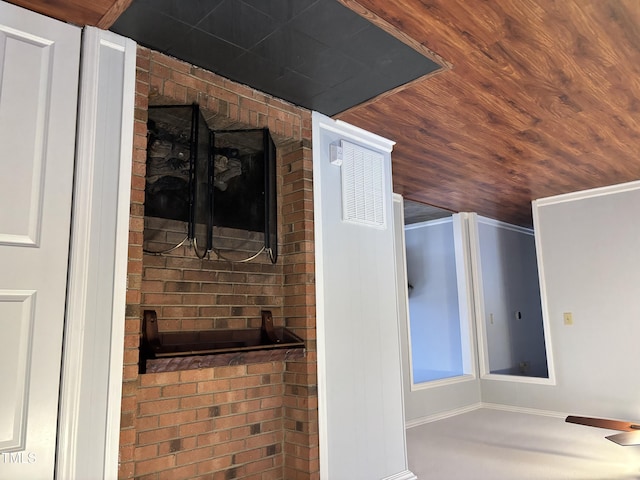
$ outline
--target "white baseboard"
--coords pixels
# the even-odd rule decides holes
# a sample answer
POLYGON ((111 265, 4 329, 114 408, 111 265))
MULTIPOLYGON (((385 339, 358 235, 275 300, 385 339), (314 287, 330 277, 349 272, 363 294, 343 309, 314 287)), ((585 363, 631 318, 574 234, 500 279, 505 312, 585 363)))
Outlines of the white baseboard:
POLYGON ((482 407, 482 404, 478 402, 470 405, 451 410, 449 410, 411 420, 405 422, 405 428, 412 428, 417 426, 451 417, 465 413, 476 410, 482 407))
POLYGON ((407 429, 428 423, 448 418, 473 411, 478 409, 483 408, 535 415, 559 418, 565 418, 569 413, 521 407, 509 405, 484 402, 480 402, 455 409, 454 409, 415 419, 405 422, 405 428, 407 429))
POLYGON ((480 408, 484 408, 520 413, 560 418, 564 418, 569 414, 561 412, 552 411, 523 407, 519 407, 510 405, 480 402, 480 408))
POLYGON ((407 470, 404 471, 387 477, 381 480, 417 480, 417 477, 411 471, 407 470))

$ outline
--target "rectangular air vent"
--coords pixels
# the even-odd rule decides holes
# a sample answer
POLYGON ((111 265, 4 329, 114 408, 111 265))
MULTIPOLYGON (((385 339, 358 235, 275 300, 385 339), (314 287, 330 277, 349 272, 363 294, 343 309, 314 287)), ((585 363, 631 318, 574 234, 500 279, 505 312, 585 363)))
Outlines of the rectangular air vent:
POLYGON ((341 170, 342 186, 342 201, 343 221, 382 228, 386 227, 385 202, 385 195, 384 156, 380 153, 343 140, 341 144, 342 152, 342 166, 341 170))

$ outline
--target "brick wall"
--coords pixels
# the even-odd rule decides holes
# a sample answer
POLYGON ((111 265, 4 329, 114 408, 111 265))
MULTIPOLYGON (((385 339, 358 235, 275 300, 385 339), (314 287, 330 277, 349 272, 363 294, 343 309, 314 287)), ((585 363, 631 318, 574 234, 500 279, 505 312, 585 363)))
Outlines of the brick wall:
POLYGON ((139 444, 134 453, 136 477, 141 479, 181 479, 208 478, 224 480, 235 478, 267 480, 282 478, 283 454, 282 406, 283 402, 283 362, 265 364, 232 366, 143 375, 141 379, 138 397, 137 435, 139 444))
MULTIPOLYGON (((155 310, 158 316, 159 331, 253 328, 261 327, 261 310, 272 310, 275 325, 282 325, 283 285, 284 280, 282 262, 272 264, 265 253, 248 263, 232 263, 217 260, 214 252, 209 259, 199 259, 187 244, 163 255, 143 254, 142 297, 142 308, 155 310)), ((227 228, 215 228, 214 233, 217 248, 225 258, 246 259, 258 252, 263 244, 263 234, 227 228)), ((144 249, 154 251, 164 251, 176 246, 184 239, 186 230, 185 222, 150 217, 146 217, 144 229, 144 249)))
MULTIPOLYGON (((140 47, 138 51, 130 235, 119 478, 160 479, 164 478, 253 479, 319 479, 317 416, 312 181, 310 112, 156 52, 140 47), (147 132, 147 108, 149 104, 185 104, 198 102, 209 124, 215 128, 269 128, 277 147, 279 207, 279 260, 274 266, 264 256, 245 264, 199 259, 184 249, 165 256, 143 255, 145 226, 144 197, 147 132), (307 352, 304 360, 262 363, 153 374, 138 374, 138 353, 142 307, 158 309, 162 329, 234 328, 259 322, 259 309, 271 308, 277 320, 306 340, 307 352)), ((177 232, 168 227, 165 235, 177 232)))

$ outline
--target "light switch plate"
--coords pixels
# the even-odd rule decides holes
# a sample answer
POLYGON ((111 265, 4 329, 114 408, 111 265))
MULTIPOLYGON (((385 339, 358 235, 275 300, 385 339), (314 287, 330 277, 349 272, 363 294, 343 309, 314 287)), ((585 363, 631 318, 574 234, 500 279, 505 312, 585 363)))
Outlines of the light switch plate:
POLYGON ((571 312, 566 312, 563 314, 564 324, 565 325, 573 325, 573 317, 571 312))

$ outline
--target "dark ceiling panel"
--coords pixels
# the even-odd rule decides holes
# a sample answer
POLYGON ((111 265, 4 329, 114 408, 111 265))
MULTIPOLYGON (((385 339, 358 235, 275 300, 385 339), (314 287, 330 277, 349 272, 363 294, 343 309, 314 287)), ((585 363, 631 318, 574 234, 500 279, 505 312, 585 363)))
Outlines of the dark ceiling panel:
POLYGON ((278 23, 266 14, 240 1, 224 1, 204 18, 196 24, 196 28, 244 49, 250 49, 263 40, 273 34, 278 27, 278 23))
POLYGON ((164 0, 136 0, 132 3, 149 10, 154 10, 191 26, 195 25, 215 9, 219 7, 225 0, 190 0, 186 1, 164 0))
POLYGON ((167 52, 176 42, 185 37, 192 28, 191 26, 146 5, 147 2, 141 1, 132 3, 126 11, 126 15, 122 15, 116 22, 118 31, 126 32, 128 37, 134 39, 139 38, 144 40, 143 44, 148 45, 153 45, 156 50, 167 52), (172 32, 172 35, 167 35, 166 32, 172 32), (144 18, 144 22, 139 20, 144 18))
POLYGON ((359 32, 367 28, 373 26, 367 20, 351 12, 338 2, 332 1, 327 2, 318 2, 314 4, 307 9, 291 19, 290 24, 292 28, 305 33, 309 36, 316 39, 325 45, 336 47, 346 46, 352 37, 359 32))
POLYGON ((318 0, 297 0, 293 1, 273 0, 244 0, 244 3, 268 15, 275 20, 281 22, 285 22, 292 18, 294 18, 313 4, 318 0))
MULTIPOLYGON (((169 49, 166 52, 175 57, 193 64, 204 67, 207 63, 229 65, 236 58, 244 53, 244 50, 234 45, 219 38, 197 29, 192 29, 180 39, 169 49)), ((148 46, 155 49, 152 45, 148 46)))
POLYGON ((347 8, 336 0, 200 0, 186 2, 182 0, 135 0, 113 26, 112 30, 152 49, 160 51, 296 104, 331 116, 438 69, 439 65, 347 8))

